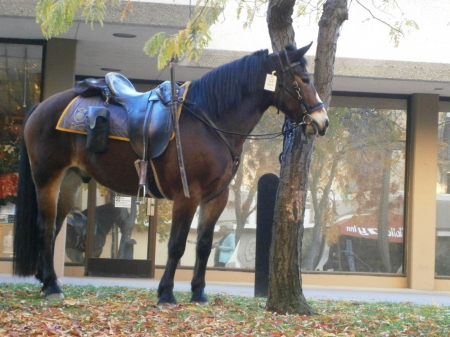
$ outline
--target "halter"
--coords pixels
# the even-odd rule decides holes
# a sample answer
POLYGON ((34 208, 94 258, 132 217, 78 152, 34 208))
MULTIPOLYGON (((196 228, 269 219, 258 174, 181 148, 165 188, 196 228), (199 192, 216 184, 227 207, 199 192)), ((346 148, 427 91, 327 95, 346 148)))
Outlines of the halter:
MULTIPOLYGON (((289 70, 294 80, 292 85, 293 89, 297 95, 294 94, 283 85, 283 80, 278 86, 282 88, 299 102, 302 108, 306 111, 306 114, 303 118, 303 124, 311 124, 312 120, 309 115, 316 110, 324 108, 324 104, 321 102, 311 106, 307 102, 304 94, 301 88, 295 78, 295 75, 292 68, 298 65, 300 65, 303 63, 300 61, 294 62, 290 62, 288 54, 286 50, 284 50, 284 54, 288 64, 287 66, 284 66, 281 58, 278 52, 276 54, 279 60, 283 74, 289 70), (305 120, 306 116, 309 117, 309 121, 305 120)), ((269 56, 269 60, 273 68, 275 69, 272 64, 270 57, 269 56)))

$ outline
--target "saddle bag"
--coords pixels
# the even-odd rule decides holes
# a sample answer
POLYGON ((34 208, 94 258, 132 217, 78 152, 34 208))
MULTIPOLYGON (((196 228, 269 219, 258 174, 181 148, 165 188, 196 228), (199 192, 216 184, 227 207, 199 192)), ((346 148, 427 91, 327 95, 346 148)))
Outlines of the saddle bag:
POLYGON ((92 152, 101 153, 107 150, 108 144, 108 138, 110 131, 110 127, 109 120, 110 112, 106 107, 102 107, 90 106, 88 112, 85 122, 85 130, 87 133, 87 137, 86 148, 92 152))

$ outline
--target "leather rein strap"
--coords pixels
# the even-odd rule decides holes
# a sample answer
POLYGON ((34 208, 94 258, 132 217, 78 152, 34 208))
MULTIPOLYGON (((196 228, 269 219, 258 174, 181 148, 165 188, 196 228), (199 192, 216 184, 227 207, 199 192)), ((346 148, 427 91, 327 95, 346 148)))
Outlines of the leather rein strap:
POLYGON ((178 116, 178 98, 177 93, 175 89, 175 81, 174 70, 175 64, 172 60, 170 63, 171 77, 171 92, 172 96, 171 103, 171 108, 173 124, 174 129, 176 146, 178 161, 182 183, 185 197, 190 198, 189 188, 186 173, 183 155, 182 150, 182 146, 180 136, 178 116))

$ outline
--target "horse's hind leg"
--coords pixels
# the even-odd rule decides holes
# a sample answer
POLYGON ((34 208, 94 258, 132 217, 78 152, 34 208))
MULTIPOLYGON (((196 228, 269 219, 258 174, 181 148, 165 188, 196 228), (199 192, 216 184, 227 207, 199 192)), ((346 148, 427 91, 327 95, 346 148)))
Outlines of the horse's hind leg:
POLYGON ((179 199, 175 199, 174 201, 172 213, 172 224, 169 242, 168 245, 168 258, 165 270, 160 282, 158 289, 158 304, 176 304, 177 302, 173 294, 174 280, 175 272, 178 264, 185 250, 187 237, 189 232, 191 223, 197 208, 198 204, 193 197, 189 199, 182 197, 179 199))
POLYGON ((62 298, 63 294, 57 282, 57 277, 54 268, 54 251, 55 239, 61 228, 65 217, 73 206, 77 195, 78 190, 82 183, 81 177, 77 174, 69 170, 67 174, 61 173, 54 179, 44 186, 38 186, 37 191, 39 211, 39 226, 42 228, 41 249, 40 263, 37 276, 43 284, 44 297, 48 298, 62 298))
POLYGON ((215 225, 227 203, 228 197, 228 189, 227 189, 214 199, 201 205, 200 208, 200 214, 197 237, 196 256, 196 260, 193 278, 191 284, 192 293, 191 302, 207 303, 208 299, 204 292, 205 284, 205 278, 207 262, 211 252, 215 225))

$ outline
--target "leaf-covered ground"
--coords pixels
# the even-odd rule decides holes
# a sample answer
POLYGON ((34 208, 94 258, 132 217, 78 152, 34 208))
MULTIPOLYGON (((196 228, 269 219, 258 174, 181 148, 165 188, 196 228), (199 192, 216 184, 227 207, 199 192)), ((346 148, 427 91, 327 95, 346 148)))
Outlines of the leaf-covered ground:
POLYGON ((324 300, 308 302, 320 315, 309 317, 294 315, 279 316, 265 311, 265 299, 214 294, 210 294, 210 306, 189 304, 189 293, 175 293, 180 304, 172 307, 157 307, 156 302, 156 291, 151 289, 116 287, 64 286, 66 299, 58 301, 47 301, 42 298, 36 285, 24 284, 0 284, 0 336, 158 336, 341 336, 450 336, 450 307, 433 305, 426 306, 409 303, 334 301, 324 300))

